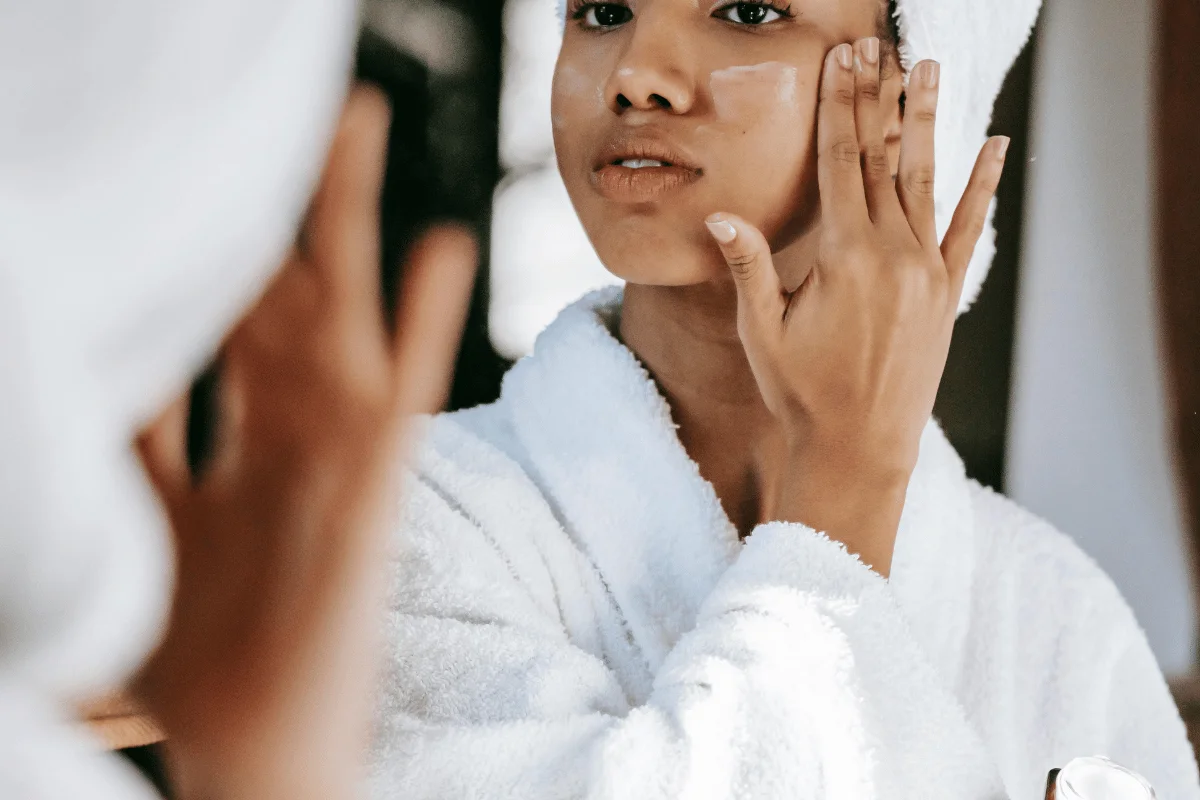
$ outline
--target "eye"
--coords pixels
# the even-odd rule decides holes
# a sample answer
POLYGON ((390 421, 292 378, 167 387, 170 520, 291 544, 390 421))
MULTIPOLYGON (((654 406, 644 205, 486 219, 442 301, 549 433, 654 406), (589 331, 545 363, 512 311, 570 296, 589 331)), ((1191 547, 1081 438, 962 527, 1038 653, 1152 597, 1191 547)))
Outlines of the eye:
POLYGON ((626 6, 613 3, 591 3, 583 6, 575 13, 574 17, 582 21, 583 28, 612 28, 628 22, 633 16, 632 11, 626 6))
POLYGON ((786 13, 769 4, 752 2, 740 2, 725 6, 717 11, 716 16, 722 19, 739 24, 753 26, 768 24, 784 17, 786 13))

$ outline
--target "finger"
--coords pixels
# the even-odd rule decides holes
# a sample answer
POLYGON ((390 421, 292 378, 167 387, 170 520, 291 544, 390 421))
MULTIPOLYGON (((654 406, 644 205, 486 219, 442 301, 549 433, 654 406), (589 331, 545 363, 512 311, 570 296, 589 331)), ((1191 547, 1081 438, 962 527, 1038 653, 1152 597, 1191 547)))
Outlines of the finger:
POLYGON ((755 335, 768 330, 771 325, 778 325, 786 309, 786 304, 768 244, 759 230, 733 214, 718 213, 706 218, 706 225, 718 245, 734 279, 737 292, 739 327, 742 336, 755 335))
POLYGON ((434 227, 422 236, 412 249, 404 270, 397 310, 394 352, 400 409, 405 414, 437 412, 444 405, 470 300, 477 264, 477 247, 474 235, 460 225, 442 224, 434 227))
POLYGON ((854 64, 855 84, 855 119, 868 212, 872 221, 879 224, 885 221, 897 221, 902 215, 892 177, 884 135, 880 104, 881 83, 878 38, 871 37, 857 42, 855 46, 854 64))
POLYGON ((380 197, 386 162, 387 143, 391 111, 385 95, 375 87, 364 86, 354 87, 347 100, 301 238, 304 255, 335 302, 350 302, 353 313, 366 312, 357 304, 369 302, 379 309, 379 229, 380 197))
POLYGON ((217 422, 214 434, 214 455, 208 467, 209 475, 223 481, 234 472, 245 457, 244 451, 247 422, 249 413, 247 388, 252 376, 253 365, 244 348, 240 348, 232 340, 223 353, 217 399, 217 422))
POLYGON ((960 288, 976 245, 985 225, 989 206, 995 195, 1003 169, 1009 143, 1008 137, 999 136, 990 138, 980 152, 967 187, 957 207, 941 246, 941 252, 954 286, 960 288))
POLYGON ((855 84, 852 69, 854 52, 849 44, 841 44, 827 54, 822 78, 817 127, 818 151, 818 176, 823 224, 834 234, 841 228, 856 231, 868 218, 860 162, 860 150, 855 121, 855 84))
POLYGON ((136 440, 136 449, 149 479, 168 509, 172 509, 190 488, 191 476, 187 461, 186 446, 186 429, 191 393, 184 393, 167 407, 160 416, 141 431, 136 440))
POLYGON ((911 229, 924 247, 935 247, 937 243, 934 197, 935 164, 934 145, 940 66, 936 61, 921 61, 914 69, 906 93, 905 113, 901 137, 901 148, 898 173, 898 195, 911 229))

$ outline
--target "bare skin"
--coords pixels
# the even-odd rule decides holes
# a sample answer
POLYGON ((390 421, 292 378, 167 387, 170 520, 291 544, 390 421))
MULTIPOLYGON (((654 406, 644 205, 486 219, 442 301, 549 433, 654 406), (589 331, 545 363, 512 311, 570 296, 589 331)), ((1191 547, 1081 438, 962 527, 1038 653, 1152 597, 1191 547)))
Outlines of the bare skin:
POLYGON ((836 538, 887 577, 904 496, 945 362, 962 280, 1002 167, 1000 142, 985 147, 953 228, 940 245, 932 228, 933 123, 937 91, 922 80, 936 64, 917 65, 902 120, 899 99, 903 87, 893 54, 876 39, 880 5, 874 0, 798 1, 753 12, 745 3, 640 0, 627 5, 577 5, 565 36, 554 89, 555 138, 560 170, 584 226, 607 268, 627 281, 619 335, 650 370, 670 404, 682 442, 743 536, 761 521, 803 522, 836 538), (778 114, 722 120, 715 77, 737 69, 771 75, 767 63, 794 70, 792 103, 780 102, 778 114), (652 188, 640 193, 597 173, 625 175, 613 160, 646 155, 684 168, 662 168, 664 191, 653 191, 653 171, 629 172, 652 188), (836 60, 837 44, 856 40, 848 60, 836 60), (581 76, 590 76, 598 90, 589 93, 581 76))
POLYGON ((380 303, 378 206, 390 109, 380 92, 356 88, 347 104, 299 245, 263 298, 229 337, 223 349, 224 406, 218 454, 211 468, 195 482, 184 464, 182 405, 170 410, 138 442, 147 468, 164 501, 176 539, 178 578, 167 636, 136 681, 136 694, 167 731, 171 782, 180 798, 346 798, 359 796, 373 710, 378 627, 386 586, 386 521, 396 507, 396 473, 411 414, 439 409, 444 400, 474 272, 475 248, 471 235, 455 227, 436 227, 416 246, 407 263, 395 334, 388 333, 380 303))
POLYGON ((966 270, 1000 177, 1007 141, 1000 137, 986 144, 945 238, 938 243, 932 198, 933 120, 937 102, 938 64, 918 63, 908 93, 909 118, 904 127, 898 179, 893 183, 876 121, 879 113, 876 71, 852 68, 849 44, 835 49, 826 64, 819 123, 821 196, 826 210, 818 261, 802 285, 791 293, 783 288, 766 242, 754 227, 732 215, 713 215, 708 223, 730 265, 738 291, 738 330, 765 404, 776 423, 786 451, 773 517, 806 523, 837 538, 883 575, 888 575, 908 483, 917 460, 921 434, 929 418, 945 364, 966 270), (861 158, 837 158, 840 152, 861 153, 861 158))

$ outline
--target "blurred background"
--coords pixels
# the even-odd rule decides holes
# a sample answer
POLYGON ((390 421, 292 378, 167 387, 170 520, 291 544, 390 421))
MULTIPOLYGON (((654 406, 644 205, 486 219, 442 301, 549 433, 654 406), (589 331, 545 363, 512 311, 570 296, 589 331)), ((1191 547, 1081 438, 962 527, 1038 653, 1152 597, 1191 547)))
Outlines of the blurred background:
MULTIPOLYGON (((1200 4, 1193 0, 1046 0, 1042 18, 997 103, 993 129, 1013 138, 996 221, 999 252, 976 306, 959 323, 936 412, 975 480, 1011 495, 1076 539, 1110 574, 1130 601, 1187 717, 1200 718, 1200 684, 1195 680, 1197 645, 1195 544, 1200 532, 1200 224, 1200 153, 1194 127, 1200 111, 1200 4)), ((554 166, 549 113, 550 78, 561 32, 553 0, 368 0, 364 22, 371 32, 426 65, 431 87, 428 115, 431 167, 457 209, 484 232, 484 258, 451 398, 456 409, 495 399, 503 373, 561 308, 585 291, 610 282, 580 230, 554 166)))

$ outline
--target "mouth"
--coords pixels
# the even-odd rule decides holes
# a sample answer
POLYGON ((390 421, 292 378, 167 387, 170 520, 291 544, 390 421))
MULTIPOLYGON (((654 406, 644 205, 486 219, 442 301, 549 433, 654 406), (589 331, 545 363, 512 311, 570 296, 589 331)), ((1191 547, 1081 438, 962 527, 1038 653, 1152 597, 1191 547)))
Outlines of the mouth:
POLYGON ((641 135, 637 138, 618 137, 603 150, 593 167, 592 184, 601 195, 616 202, 633 203, 646 203, 695 183, 703 174, 703 170, 678 148, 662 140, 641 135))

